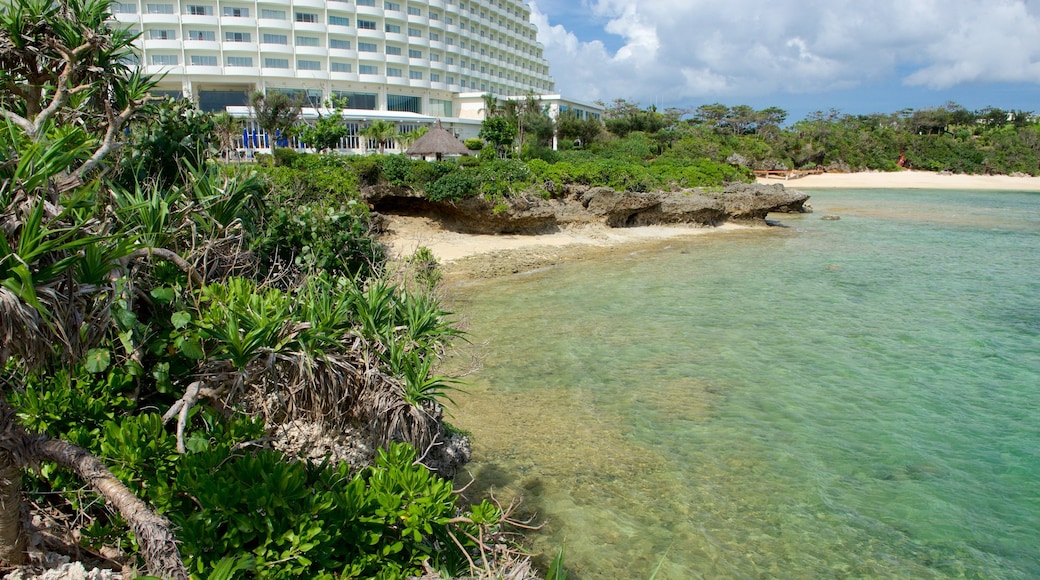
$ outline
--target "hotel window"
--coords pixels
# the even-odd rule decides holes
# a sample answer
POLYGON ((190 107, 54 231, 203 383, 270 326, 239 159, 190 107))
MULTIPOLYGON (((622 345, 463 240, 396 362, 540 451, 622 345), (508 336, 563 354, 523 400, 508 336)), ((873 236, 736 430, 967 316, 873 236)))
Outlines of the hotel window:
POLYGON ((214 67, 218 66, 218 61, 216 56, 196 55, 192 55, 190 58, 191 65, 196 66, 209 66, 214 67))
POLYGON ((435 53, 430 53, 430 58, 431 62, 440 62, 441 58, 439 54, 435 53))
POLYGON ((274 58, 264 58, 264 68, 289 69, 289 63, 288 59, 274 58))
POLYGON ((440 39, 439 34, 431 31, 429 35, 429 39, 432 41, 439 41, 440 39))
POLYGON ((392 11, 401 11, 400 3, 394 2, 386 1, 384 4, 384 9, 392 11))
POLYGON ((343 26, 350 27, 350 19, 346 17, 334 16, 329 15, 329 24, 337 26, 343 26))
POLYGON ((423 52, 420 50, 413 49, 409 49, 408 54, 409 58, 418 59, 424 58, 423 57, 423 52))
POLYGON ((387 77, 402 77, 403 73, 402 69, 393 67, 387 67, 387 77))
POLYGON ((377 66, 370 65, 366 65, 362 64, 363 65, 359 65, 359 74, 377 75, 379 74, 379 70, 377 66))
POLYGON ((295 36, 295 42, 296 46, 307 47, 315 47, 319 46, 319 40, 317 37, 301 36, 295 36))
POLYGON ((453 56, 449 56, 447 57, 446 58, 446 64, 449 65, 454 65, 455 61, 453 56))
POLYGON ((148 31, 149 33, 148 38, 152 40, 176 40, 176 31, 172 30, 164 29, 153 29, 148 31))
POLYGON ((378 45, 373 43, 358 42, 358 51, 363 52, 378 52, 378 45))
POLYGON ((391 24, 385 24, 385 32, 389 33, 393 33, 400 34, 401 32, 401 28, 399 25, 391 24))
POLYGON ((295 12, 295 21, 303 23, 317 23, 317 14, 312 13, 295 12))
POLYGON ((376 30, 376 21, 360 20, 360 18, 357 22, 357 28, 359 29, 372 30, 376 30))
POLYGON ((446 43, 448 46, 452 46, 455 44, 455 40, 453 37, 449 36, 447 37, 446 38, 446 43))
POLYGON ((321 62, 314 60, 297 60, 297 70, 321 71, 321 62))
POLYGON ((228 56, 226 61, 228 67, 253 67, 253 61, 252 57, 238 56, 228 56))
POLYGON ((338 49, 351 50, 351 43, 349 40, 335 39, 330 39, 329 44, 329 49, 338 49))
POLYGON ((209 31, 189 30, 187 38, 188 40, 207 41, 211 42, 215 41, 215 31, 209 31))
POLYGON ((422 80, 423 78, 423 73, 420 71, 410 71, 409 74, 409 78, 413 80, 422 80))
POLYGON ((430 76, 430 81, 433 82, 440 82, 440 74, 436 73, 431 73, 430 76))
POLYGON ((227 42, 246 43, 251 42, 251 34, 248 32, 238 32, 227 31, 225 34, 225 41, 227 42))
MULTIPOLYGON (((451 100, 430 99, 429 103, 430 105, 430 114, 438 116, 448 117, 452 117, 453 105, 451 100)), ((433 75, 431 75, 431 80, 433 80, 433 75)))
POLYGON ((409 27, 408 30, 408 36, 421 38, 423 35, 422 30, 417 28, 413 28, 409 27))
POLYGON ((263 43, 266 44, 287 45, 287 35, 275 34, 269 34, 265 33, 263 36, 263 43))
POLYGON ((335 61, 330 62, 330 72, 343 72, 348 73, 352 72, 352 65, 349 63, 335 61))
POLYGON ((281 10, 265 9, 261 9, 261 19, 282 20, 286 20, 286 12, 281 10))
POLYGON ((375 0, 357 0, 356 4, 359 6, 363 6, 374 7, 375 5, 375 0))
POLYGON ((151 65, 167 66, 171 66, 179 64, 179 60, 177 55, 156 55, 152 54, 151 57, 151 65))
POLYGON ((186 8, 186 14, 190 15, 199 16, 213 16, 213 6, 195 5, 188 5, 186 8))
POLYGON ((113 3, 111 6, 111 10, 113 14, 137 14, 137 8, 136 4, 122 3, 113 3))
POLYGON ((233 7, 224 7, 223 14, 226 17, 249 18, 249 8, 233 7))
POLYGON ((402 50, 400 47, 392 46, 387 45, 385 49, 386 54, 389 55, 398 56, 402 55, 402 50))
POLYGON ((375 110, 378 95, 374 93, 358 93, 338 91, 332 91, 333 97, 337 99, 347 99, 347 107, 352 109, 369 110, 375 110))
MULTIPOLYGON (((414 7, 409 6, 407 9, 407 14, 410 15, 421 16, 422 13, 420 8, 414 7)), ((433 17, 432 13, 431 15, 431 19, 433 17)))
POLYGON ((174 14, 174 8, 172 4, 146 4, 146 10, 148 14, 174 14))
POLYGON ((403 111, 417 113, 421 113, 421 104, 422 100, 420 97, 388 94, 387 97, 387 109, 391 111, 403 111))

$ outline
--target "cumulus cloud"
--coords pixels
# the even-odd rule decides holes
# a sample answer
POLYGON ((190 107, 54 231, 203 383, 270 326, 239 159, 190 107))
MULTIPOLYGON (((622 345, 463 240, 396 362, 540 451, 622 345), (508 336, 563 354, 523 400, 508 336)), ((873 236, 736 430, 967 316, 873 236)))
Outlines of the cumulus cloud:
POLYGON ((560 92, 586 100, 625 98, 642 102, 746 98, 778 93, 803 94, 855 88, 895 77, 906 85, 942 89, 970 83, 1004 82, 1040 84, 1040 0, 769 0, 582 0, 589 15, 603 24, 603 38, 610 34, 615 51, 599 40, 579 38, 562 24, 554 23, 532 2, 533 17, 560 92))

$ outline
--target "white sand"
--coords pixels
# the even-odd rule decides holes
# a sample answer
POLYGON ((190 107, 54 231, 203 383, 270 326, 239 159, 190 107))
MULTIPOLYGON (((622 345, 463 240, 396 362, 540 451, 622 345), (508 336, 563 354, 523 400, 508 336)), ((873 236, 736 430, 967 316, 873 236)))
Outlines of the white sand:
POLYGON ((1031 177, 940 174, 932 172, 918 171, 900 171, 894 172, 827 173, 788 180, 778 179, 759 179, 758 183, 768 184, 775 183, 783 183, 788 188, 801 190, 830 188, 861 189, 877 188, 882 189, 940 189, 961 190, 965 189, 984 190, 1040 191, 1040 177, 1031 177))
POLYGON ((419 217, 390 216, 390 234, 382 240, 389 244, 395 255, 410 255, 420 246, 428 247, 441 262, 450 262, 467 257, 495 252, 573 246, 612 247, 633 242, 646 242, 746 228, 735 224, 726 224, 719 227, 672 226, 652 226, 633 228, 610 228, 606 226, 588 226, 541 235, 478 235, 453 232, 441 228, 435 220, 419 217))

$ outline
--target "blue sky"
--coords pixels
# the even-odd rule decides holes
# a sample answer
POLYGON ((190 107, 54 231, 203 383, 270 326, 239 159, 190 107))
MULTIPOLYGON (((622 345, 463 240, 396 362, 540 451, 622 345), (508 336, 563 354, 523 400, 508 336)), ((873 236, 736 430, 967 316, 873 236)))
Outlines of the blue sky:
POLYGON ((694 108, 707 103, 746 104, 758 108, 777 106, 789 111, 789 121, 797 121, 814 111, 834 109, 856 114, 936 107, 952 101, 973 110, 989 106, 1040 112, 1040 0, 725 0, 528 0, 559 94, 582 100, 610 102, 619 97, 646 106, 694 108))

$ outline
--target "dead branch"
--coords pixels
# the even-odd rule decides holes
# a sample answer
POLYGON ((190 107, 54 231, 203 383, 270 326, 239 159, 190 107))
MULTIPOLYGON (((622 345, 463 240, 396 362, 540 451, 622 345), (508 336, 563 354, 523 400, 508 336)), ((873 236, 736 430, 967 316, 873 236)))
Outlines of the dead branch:
POLYGON ((196 286, 200 287, 204 285, 204 281, 195 269, 184 259, 176 253, 170 250, 163 248, 158 248, 147 247, 136 250, 127 256, 127 261, 132 261, 138 259, 154 256, 167 260, 174 264, 188 275, 191 280, 196 286))

